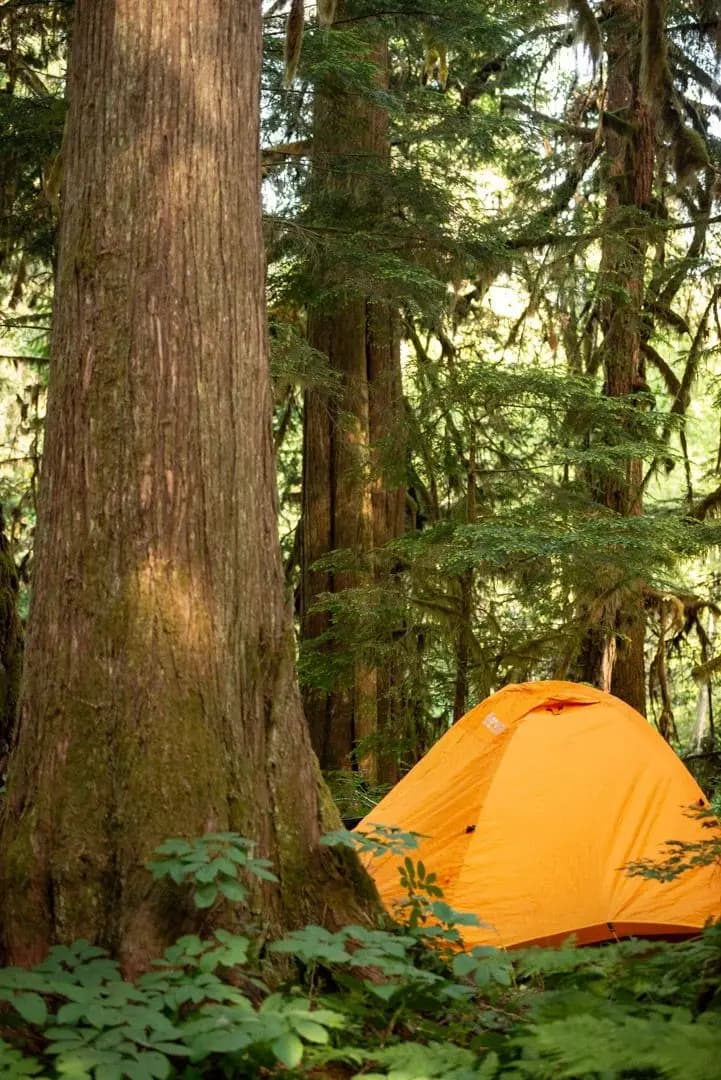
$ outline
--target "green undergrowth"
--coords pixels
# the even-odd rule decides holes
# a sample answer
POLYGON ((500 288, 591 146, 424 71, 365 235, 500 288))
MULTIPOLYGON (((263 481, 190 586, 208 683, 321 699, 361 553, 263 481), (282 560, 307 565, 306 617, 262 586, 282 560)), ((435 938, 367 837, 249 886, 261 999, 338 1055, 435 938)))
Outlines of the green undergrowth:
MULTIPOLYGON (((124 980, 117 964, 106 952, 83 941, 53 949, 45 961, 31 970, 7 968, 0 971, 0 1077, 91 1078, 103 1079, 303 1077, 332 1080, 470 1080, 552 1078, 678 1077, 687 1080, 712 1080, 721 1063, 721 926, 710 927, 695 940, 675 944, 628 941, 595 948, 528 949, 511 952, 485 947, 462 949, 461 932, 474 916, 456 912, 444 901, 434 873, 408 853, 400 870, 407 897, 384 926, 347 926, 335 933, 312 925, 265 946, 260 929, 249 924, 243 934, 216 930, 211 936, 184 936, 135 982, 124 980)), ((246 900, 248 873, 272 880, 270 864, 254 856, 252 844, 235 834, 212 834, 195 841, 167 840, 149 869, 192 891, 198 907, 246 900)), ((324 839, 331 844, 361 844, 366 850, 414 848, 414 835, 380 829, 361 841, 342 831, 324 839)))

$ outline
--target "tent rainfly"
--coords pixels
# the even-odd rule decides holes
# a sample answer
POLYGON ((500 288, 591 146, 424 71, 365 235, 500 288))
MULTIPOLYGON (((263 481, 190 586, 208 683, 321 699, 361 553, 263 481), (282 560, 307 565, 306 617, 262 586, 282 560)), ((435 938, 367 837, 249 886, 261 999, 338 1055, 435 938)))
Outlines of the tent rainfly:
MULTIPOLYGON (((446 901, 457 910, 475 913, 487 926, 462 928, 466 946, 554 945, 572 934, 581 945, 628 936, 688 936, 699 931, 708 919, 721 918, 721 868, 715 864, 688 870, 670 883, 627 874, 625 866, 639 860, 660 860, 669 839, 694 843, 718 836, 716 823, 703 823, 693 809, 709 807, 700 789, 674 752, 642 716, 616 697, 583 685, 554 681, 507 686, 464 715, 356 828, 367 833, 377 823, 423 834, 418 850, 409 853, 436 873, 446 901)), ((404 897, 397 870, 404 857, 387 853, 370 861, 369 870, 387 907, 404 897)))

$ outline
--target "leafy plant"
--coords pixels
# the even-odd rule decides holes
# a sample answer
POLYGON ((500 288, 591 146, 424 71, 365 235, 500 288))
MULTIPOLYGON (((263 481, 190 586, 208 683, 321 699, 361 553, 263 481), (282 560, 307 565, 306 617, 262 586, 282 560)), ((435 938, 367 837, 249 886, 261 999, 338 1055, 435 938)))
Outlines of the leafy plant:
POLYGON ((357 851, 359 855, 369 855, 373 857, 379 857, 387 853, 400 854, 408 850, 417 848, 419 839, 423 839, 423 834, 411 831, 405 831, 395 826, 388 826, 381 823, 367 822, 363 832, 353 832, 343 829, 330 832, 321 837, 321 844, 328 846, 345 846, 357 851))
MULTIPOLYGON (((711 926, 695 940, 679 943, 628 941, 597 948, 524 949, 512 953, 487 946, 463 950, 459 929, 470 919, 447 906, 433 872, 408 857, 400 870, 408 894, 407 925, 347 926, 334 932, 316 925, 296 930, 271 945, 267 955, 285 959, 271 992, 256 970, 259 940, 218 929, 211 936, 184 935, 135 982, 124 979, 116 962, 105 951, 84 941, 53 948, 44 962, 31 969, 0 969, 0 1075, 10 1078, 39 1077, 49 1080, 137 1080, 298 1077, 388 1080, 592 1080, 708 1080, 721 1058, 721 925, 711 926), (298 962, 289 975, 288 959, 298 962)), ((213 885, 230 874, 215 862, 229 846, 248 854, 253 846, 229 833, 196 842, 163 845, 174 880, 202 885, 211 865, 213 885)), ((230 865, 252 872, 253 857, 230 865)))
POLYGON ((190 880, 194 885, 193 899, 197 908, 209 908, 222 895, 232 902, 241 903, 247 899, 248 889, 239 877, 244 871, 262 880, 277 882, 277 878, 270 868, 270 861, 253 855, 254 844, 237 833, 208 833, 193 841, 182 839, 167 839, 156 851, 157 858, 147 864, 155 879, 168 877, 178 885, 190 880))
POLYGON ((689 869, 721 862, 721 829, 716 811, 710 807, 693 805, 686 809, 686 815, 700 822, 703 828, 708 829, 708 836, 698 841, 682 841, 669 839, 659 858, 638 860, 629 864, 626 869, 630 876, 640 876, 666 882, 674 880, 689 869))

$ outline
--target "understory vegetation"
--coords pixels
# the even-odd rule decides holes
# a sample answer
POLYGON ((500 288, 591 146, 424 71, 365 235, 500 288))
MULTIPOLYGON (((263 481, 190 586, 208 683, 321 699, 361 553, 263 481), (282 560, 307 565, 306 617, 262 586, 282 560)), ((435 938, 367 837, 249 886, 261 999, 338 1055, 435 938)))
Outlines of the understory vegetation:
MULTIPOLYGON (((721 926, 710 927, 695 940, 672 944, 659 941, 621 941, 594 948, 531 948, 509 951, 484 946, 463 950, 462 928, 478 919, 447 906, 432 871, 407 854, 401 872, 408 898, 377 926, 353 925, 332 931, 313 924, 268 944, 261 920, 250 915, 249 891, 275 876, 265 860, 254 857, 252 844, 235 834, 208 834, 196 841, 172 840, 163 843, 149 869, 168 884, 168 903, 189 891, 201 912, 221 902, 238 906, 242 925, 235 933, 224 930, 182 936, 149 971, 130 983, 108 953, 84 941, 54 948, 34 969, 0 969, 0 1068, 3 1076, 121 1080, 162 1080, 166 1077, 313 1077, 331 1080, 491 1080, 495 1078, 669 1078, 709 1080, 721 1056, 721 926)), ((414 836, 390 829, 372 840, 343 831, 326 836, 325 843, 351 845, 363 852, 413 848, 414 836)))

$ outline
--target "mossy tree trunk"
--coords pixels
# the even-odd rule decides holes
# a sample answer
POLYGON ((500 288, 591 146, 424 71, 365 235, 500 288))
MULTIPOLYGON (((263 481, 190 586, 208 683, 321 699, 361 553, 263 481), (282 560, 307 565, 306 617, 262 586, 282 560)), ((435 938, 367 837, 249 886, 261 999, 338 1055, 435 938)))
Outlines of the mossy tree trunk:
MULTIPOLYGON (((389 572, 381 569, 373 553, 404 529, 405 488, 400 478, 404 461, 399 316, 391 304, 365 296, 356 286, 345 287, 338 277, 343 269, 329 264, 319 270, 323 286, 333 288, 331 299, 313 304, 308 315, 309 343, 328 357, 330 367, 340 378, 340 393, 336 396, 314 389, 306 393, 304 423, 301 608, 303 641, 317 651, 317 641, 331 631, 333 619, 327 611, 312 610, 324 593, 336 598, 348 590, 378 584, 389 572), (314 569, 315 562, 338 548, 349 552, 348 567, 341 570, 314 569)), ((314 119, 311 206, 333 199, 333 213, 341 211, 347 224, 358 222, 371 230, 380 220, 384 198, 384 180, 390 156, 387 111, 331 78, 317 90, 314 119)), ((360 653, 339 672, 343 643, 327 642, 322 647, 331 677, 324 685, 311 685, 303 694, 313 743, 323 768, 332 770, 358 767, 369 779, 394 775, 393 755, 371 750, 355 754, 358 742, 385 732, 392 740, 395 714, 394 673, 392 663, 379 668, 360 653)), ((386 83, 388 70, 388 45, 369 30, 368 54, 377 66, 379 84, 386 83)))
MULTIPOLYGON (((602 335, 599 358, 604 372, 604 394, 630 402, 646 385, 642 340, 643 295, 648 237, 648 211, 651 204, 656 141, 654 118, 642 92, 640 76, 642 4, 637 0, 614 0, 605 4, 607 79, 605 111, 617 120, 616 126, 604 123, 604 226, 599 283, 599 312, 602 335)), ((644 661, 645 621, 642 583, 618 580, 623 568, 613 567, 593 585, 603 590, 584 601, 590 623, 581 651, 581 677, 620 697, 645 714, 645 666, 644 661)), ((626 516, 642 515, 642 460, 636 456, 628 456, 621 475, 609 474, 595 478, 596 497, 609 511, 626 516)), ((623 435, 632 439, 632 419, 623 435)))
POLYGON ((273 931, 308 920, 343 919, 368 903, 365 876, 318 844, 326 804, 302 712, 278 545, 265 320, 258 149, 261 7, 253 0, 78 0, 74 10, 62 219, 35 575, 17 745, 11 763, 0 867, 3 939, 8 963, 38 961, 51 943, 86 937, 114 949, 132 974, 176 933, 178 917, 142 865, 164 837, 233 829, 255 839, 279 869, 280 882, 255 899, 258 917, 273 931))

